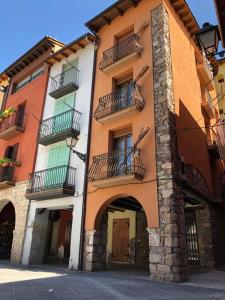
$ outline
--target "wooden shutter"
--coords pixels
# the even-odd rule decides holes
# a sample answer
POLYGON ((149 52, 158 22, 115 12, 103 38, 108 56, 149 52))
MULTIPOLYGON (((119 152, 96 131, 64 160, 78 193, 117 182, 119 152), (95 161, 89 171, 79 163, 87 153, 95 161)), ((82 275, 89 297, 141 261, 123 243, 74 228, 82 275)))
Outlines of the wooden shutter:
POLYGON ((24 116, 25 112, 25 103, 23 104, 18 105, 16 115, 16 125, 22 127, 23 125, 24 116))
POLYGON ((13 148, 11 158, 14 162, 15 160, 16 162, 17 156, 19 145, 19 143, 18 143, 14 145, 13 144, 13 148))

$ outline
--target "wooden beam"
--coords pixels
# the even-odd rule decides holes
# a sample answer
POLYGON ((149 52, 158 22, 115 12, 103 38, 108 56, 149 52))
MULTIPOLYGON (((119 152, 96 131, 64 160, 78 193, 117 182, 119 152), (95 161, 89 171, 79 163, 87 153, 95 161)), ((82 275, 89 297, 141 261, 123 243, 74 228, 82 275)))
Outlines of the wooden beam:
POLYGON ((103 16, 101 17, 107 22, 108 26, 111 22, 107 17, 103 16))
POLYGON ((185 5, 181 5, 183 6, 175 7, 175 11, 179 14, 179 12, 180 12, 185 9, 186 6, 185 5))
POLYGON ((70 50, 74 53, 78 52, 76 51, 78 50, 71 47, 70 50))
POLYGON ((64 57, 68 58, 69 54, 67 54, 62 52, 61 55, 64 57))
POLYGON ((181 19, 185 19, 187 16, 191 16, 190 15, 189 11, 187 11, 185 12, 180 14, 181 19))
POLYGON ((123 10, 117 7, 115 7, 115 8, 120 15, 121 16, 123 16, 124 12, 123 10))
POLYGON ((65 49, 71 53, 69 54, 75 53, 77 52, 73 49, 71 48, 67 48, 69 49, 65 49))
POLYGON ((53 57, 55 61, 56 60, 58 62, 60 62, 62 60, 56 57, 53 57))
POLYGON ((78 46, 83 49, 84 47, 85 49, 85 46, 79 42, 76 44, 80 45, 78 46))
POLYGON ((137 0, 136 0, 130 0, 135 8, 136 6, 137 8, 138 2, 137 0))

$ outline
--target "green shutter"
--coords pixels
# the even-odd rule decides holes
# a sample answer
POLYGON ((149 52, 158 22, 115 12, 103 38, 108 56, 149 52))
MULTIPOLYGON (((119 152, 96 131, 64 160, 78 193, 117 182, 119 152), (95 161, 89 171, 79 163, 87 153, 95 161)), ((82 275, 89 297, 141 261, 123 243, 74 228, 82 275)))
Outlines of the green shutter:
POLYGON ((64 64, 62 67, 62 72, 63 74, 66 70, 67 71, 73 67, 71 66, 78 68, 78 58, 77 58, 73 60, 68 63, 64 64))
POLYGON ((52 129, 53 134, 58 132, 63 131, 69 128, 71 128, 70 127, 72 123, 73 113, 72 111, 62 115, 62 113, 72 110, 70 109, 75 107, 75 98, 76 94, 75 93, 71 93, 67 95, 56 100, 55 105, 54 113, 55 119, 54 117, 53 131, 52 129))
POLYGON ((48 169, 46 174, 45 183, 46 186, 54 186, 60 184, 61 184, 65 181, 66 177, 67 167, 57 168, 57 169, 54 167, 63 166, 69 166, 70 149, 67 147, 66 142, 56 145, 54 145, 50 147, 48 155, 48 165, 47 167, 48 169), (56 169, 51 169, 54 168, 56 169))

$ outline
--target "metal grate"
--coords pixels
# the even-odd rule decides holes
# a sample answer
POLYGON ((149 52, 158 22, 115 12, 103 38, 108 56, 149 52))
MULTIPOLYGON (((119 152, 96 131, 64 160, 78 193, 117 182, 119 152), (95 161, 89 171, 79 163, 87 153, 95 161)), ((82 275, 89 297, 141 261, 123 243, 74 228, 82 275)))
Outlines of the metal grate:
POLYGON ((198 238, 197 231, 196 218, 196 214, 195 210, 186 210, 185 213, 186 227, 186 231, 187 251, 187 255, 188 263, 194 265, 196 265, 200 263, 199 253, 198 238))
POLYGON ((139 36, 136 34, 132 34, 127 37, 117 43, 117 44, 103 52, 103 57, 99 64, 99 70, 103 70, 116 62, 133 53, 135 53, 139 56, 141 56, 143 49, 139 42, 139 36))
POLYGON ((73 188, 75 185, 75 177, 76 169, 66 165, 61 165, 63 166, 59 166, 40 171, 38 171, 31 175, 27 191, 27 193, 35 193, 43 191, 52 190, 63 188, 73 188))
POLYGON ((134 147, 128 147, 127 152, 121 151, 111 151, 113 152, 103 154, 93 157, 93 162, 89 171, 89 181, 92 182, 102 180, 119 176, 134 175, 141 179, 144 177, 145 169, 141 157, 141 149, 134 147))

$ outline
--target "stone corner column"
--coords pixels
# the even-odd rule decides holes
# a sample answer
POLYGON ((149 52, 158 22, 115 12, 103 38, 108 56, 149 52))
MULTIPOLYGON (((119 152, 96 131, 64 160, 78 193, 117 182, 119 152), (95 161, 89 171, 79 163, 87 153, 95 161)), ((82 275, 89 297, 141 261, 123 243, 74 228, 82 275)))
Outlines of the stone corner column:
POLYGON ((179 186, 179 160, 177 148, 176 131, 176 125, 175 102, 173 91, 173 85, 172 62, 170 38, 170 32, 168 16, 165 6, 162 4, 151 10, 152 47, 153 63, 154 110, 155 118, 156 157, 157 182, 159 209, 159 228, 149 228, 150 266, 151 278, 155 280, 170 281, 174 281, 178 282, 186 279, 187 273, 185 228, 184 203, 179 186))
POLYGON ((105 270, 106 256, 106 248, 107 234, 105 230, 86 230, 85 233, 85 239, 83 255, 83 270, 88 271, 92 271, 105 270))

